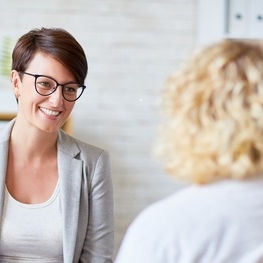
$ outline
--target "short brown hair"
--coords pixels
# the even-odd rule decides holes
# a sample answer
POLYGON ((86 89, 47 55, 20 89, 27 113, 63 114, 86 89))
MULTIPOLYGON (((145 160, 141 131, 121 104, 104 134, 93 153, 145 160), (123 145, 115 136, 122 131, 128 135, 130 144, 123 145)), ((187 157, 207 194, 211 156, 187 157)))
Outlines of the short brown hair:
POLYGON ((70 33, 63 29, 59 28, 42 28, 40 29, 34 29, 25 34, 19 38, 14 48, 12 55, 12 70, 22 71, 26 71, 26 69, 36 53, 41 52, 48 54, 61 63, 71 72, 79 83, 83 84, 87 75, 88 67, 86 56, 84 50, 74 37, 70 33))

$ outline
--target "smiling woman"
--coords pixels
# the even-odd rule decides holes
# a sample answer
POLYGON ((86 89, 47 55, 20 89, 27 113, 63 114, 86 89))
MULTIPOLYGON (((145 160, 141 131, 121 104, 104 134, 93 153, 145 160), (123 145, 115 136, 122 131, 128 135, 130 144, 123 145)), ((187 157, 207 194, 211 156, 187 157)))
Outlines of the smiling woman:
POLYGON ((75 138, 66 133, 71 126, 70 115, 76 102, 82 94, 85 88, 84 82, 87 74, 88 66, 86 56, 83 49, 74 37, 65 30, 57 28, 43 28, 32 30, 20 37, 15 45, 12 55, 11 83, 17 103, 17 114, 2 114, 2 119, 9 122, 0 130, 0 224, 1 228, 0 239, 0 262, 33 262, 95 263, 112 263, 113 249, 113 199, 109 157, 107 152, 95 146, 90 145, 75 138))

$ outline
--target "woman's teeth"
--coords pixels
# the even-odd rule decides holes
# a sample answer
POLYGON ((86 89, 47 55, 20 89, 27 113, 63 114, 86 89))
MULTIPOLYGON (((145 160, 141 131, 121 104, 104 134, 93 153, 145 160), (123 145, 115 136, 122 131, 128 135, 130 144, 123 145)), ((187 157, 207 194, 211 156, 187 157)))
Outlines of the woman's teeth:
POLYGON ((60 112, 58 111, 48 110, 50 109, 45 108, 41 108, 42 111, 46 114, 50 116, 58 116, 60 112))

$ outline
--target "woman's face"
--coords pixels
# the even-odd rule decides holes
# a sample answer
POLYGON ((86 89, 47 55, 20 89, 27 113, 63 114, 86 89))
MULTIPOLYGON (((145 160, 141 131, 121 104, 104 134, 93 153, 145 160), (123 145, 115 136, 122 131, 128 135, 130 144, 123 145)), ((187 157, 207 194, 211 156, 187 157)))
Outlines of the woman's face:
MULTIPOLYGON (((69 102, 64 99, 62 95, 62 87, 58 86, 55 92, 47 96, 43 96, 37 93, 35 89, 35 77, 23 73, 22 78, 17 71, 12 71, 11 78, 15 95, 18 100, 18 106, 17 121, 26 125, 32 126, 46 132, 54 132, 64 124, 73 109, 74 102, 69 102)), ((33 74, 44 75, 51 77, 61 84, 67 83, 72 81, 76 81, 72 73, 59 62, 50 56, 39 51, 33 58, 25 72, 33 74)))

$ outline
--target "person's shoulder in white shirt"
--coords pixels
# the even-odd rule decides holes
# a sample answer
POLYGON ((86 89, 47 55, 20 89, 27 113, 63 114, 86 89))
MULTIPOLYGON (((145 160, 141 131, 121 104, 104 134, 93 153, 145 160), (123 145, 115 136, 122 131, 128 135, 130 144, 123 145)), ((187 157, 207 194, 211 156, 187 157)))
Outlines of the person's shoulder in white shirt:
POLYGON ((183 263, 188 262, 220 263, 235 262, 261 262, 256 260, 263 259, 263 232, 257 230, 263 228, 263 176, 245 181, 226 180, 203 186, 191 186, 181 190, 174 194, 164 199, 153 204, 140 213, 128 229, 122 243, 117 257, 115 263, 170 263, 179 262, 183 263))

